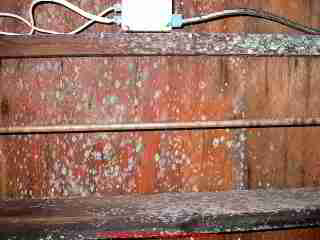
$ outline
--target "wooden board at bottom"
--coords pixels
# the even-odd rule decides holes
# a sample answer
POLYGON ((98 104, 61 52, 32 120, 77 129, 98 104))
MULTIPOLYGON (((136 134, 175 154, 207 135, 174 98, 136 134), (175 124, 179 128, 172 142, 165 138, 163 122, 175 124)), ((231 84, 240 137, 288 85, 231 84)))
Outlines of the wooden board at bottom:
POLYGON ((127 238, 186 236, 204 233, 221 233, 294 228, 301 227, 315 227, 320 226, 320 188, 309 188, 308 189, 239 191, 212 193, 166 193, 146 195, 116 196, 111 196, 107 198, 84 198, 49 200, 13 200, 0 202, 0 239, 23 239, 27 236, 33 239, 61 238, 72 239, 127 238))

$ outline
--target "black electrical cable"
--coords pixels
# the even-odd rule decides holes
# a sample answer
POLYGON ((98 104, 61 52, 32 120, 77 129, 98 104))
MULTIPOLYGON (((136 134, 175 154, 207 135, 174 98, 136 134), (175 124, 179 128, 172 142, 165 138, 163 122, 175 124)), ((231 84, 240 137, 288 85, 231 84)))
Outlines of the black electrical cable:
POLYGON ((183 25, 186 25, 200 23, 218 19, 229 17, 244 16, 248 16, 265 19, 271 21, 276 22, 288 27, 310 34, 320 34, 320 29, 318 29, 306 26, 299 23, 295 21, 289 19, 285 17, 279 16, 272 13, 261 10, 252 9, 248 8, 242 8, 238 9, 226 10, 218 12, 217 12, 203 16, 198 17, 194 17, 186 19, 183 20, 183 25))

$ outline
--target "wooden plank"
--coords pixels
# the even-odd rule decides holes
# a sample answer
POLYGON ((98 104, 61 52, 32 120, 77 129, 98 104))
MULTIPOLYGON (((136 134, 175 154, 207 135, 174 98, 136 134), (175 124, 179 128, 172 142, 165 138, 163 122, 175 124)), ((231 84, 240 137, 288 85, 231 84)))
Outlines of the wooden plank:
MULTIPOLYGON (((275 188, 319 186, 319 169, 317 165, 319 153, 319 144, 317 140, 319 136, 319 129, 311 128, 305 128, 261 129, 249 130, 247 147, 248 151, 249 173, 249 187, 254 188, 275 188)), ((278 58, 258 59, 249 58, 251 76, 246 79, 247 87, 245 93, 247 105, 246 117, 280 117, 317 116, 311 113, 317 112, 317 102, 319 79, 317 72, 311 69, 317 69, 318 59, 314 58, 278 58)), ((296 21, 315 26, 319 26, 319 18, 314 16, 319 15, 319 4, 313 0, 309 1, 299 0, 293 1, 279 0, 259 1, 249 0, 250 7, 267 10, 277 14, 289 16, 296 21)), ((246 240, 311 239, 320 239, 319 229, 309 229, 305 231, 296 230, 286 231, 279 231, 252 233, 246 233, 239 237, 246 240)), ((294 30, 268 23, 260 24, 253 19, 253 24, 247 24, 252 32, 288 32, 292 34, 294 30)))
POLYGON ((5 199, 7 194, 8 189, 7 188, 7 160, 2 151, 2 147, 3 145, 2 141, 3 141, 1 138, 0 143, 0 199, 5 199))
MULTIPOLYGON (((319 94, 317 84, 319 83, 317 58, 281 58, 256 59, 250 58, 250 72, 251 76, 247 78, 247 87, 246 91, 247 105, 246 117, 251 118, 268 116, 274 118, 280 117, 315 116, 319 114, 317 106, 319 94), (254 66, 262 66, 258 68, 254 66)), ((249 151, 250 188, 268 188, 307 187, 319 185, 318 177, 319 169, 317 161, 319 153, 318 143, 317 139, 319 135, 317 128, 304 128, 262 129, 250 130, 248 147, 249 151), (273 161, 277 159, 280 161, 273 161)), ((261 6, 255 6, 255 8, 264 8, 268 11, 276 12, 281 11, 285 12, 298 22, 311 22, 313 19, 313 26, 319 25, 319 18, 312 18, 319 10, 314 1, 307 1, 299 0, 294 2, 272 0, 267 3, 261 2, 261 6), (301 14, 302 11, 307 14, 301 14)), ((275 24, 269 31, 282 31, 275 24)), ((269 29, 261 26, 257 31, 265 32, 269 29)))
POLYGON ((0 36, 0 58, 32 57, 91 56, 110 56, 165 55, 238 55, 265 56, 305 56, 309 55, 320 56, 320 37, 308 35, 270 34, 223 33, 197 33, 173 32, 171 33, 96 33, 91 34, 70 36, 66 35, 62 36, 26 36, 14 37, 0 36))
POLYGON ((133 123, 105 124, 86 124, 82 125, 78 124, 72 125, 62 125, 40 126, 18 126, 0 127, 0 135, 28 134, 47 133, 49 134, 56 133, 103 132, 112 132, 135 131, 146 131, 187 130, 214 129, 223 129, 230 128, 234 129, 241 128, 268 128, 275 127, 273 128, 286 127, 307 127, 320 126, 320 118, 285 118, 281 119, 264 119, 232 120, 210 121, 177 122, 133 123))
POLYGON ((292 239, 297 240, 295 239, 303 240, 316 239, 320 239, 320 228, 307 228, 305 229, 299 229, 281 230, 273 231, 253 232, 239 233, 225 234, 223 240, 240 240, 238 239, 245 240, 285 240, 292 239))
POLYGON ((241 191, 210 193, 168 193, 148 195, 114 196, 107 198, 84 198, 52 200, 13 200, 0 202, 0 237, 15 237, 19 239, 25 234, 38 236, 43 238, 63 236, 68 239, 83 238, 95 239, 102 236, 107 238, 124 234, 131 237, 144 237, 145 235, 164 236, 188 233, 215 233, 259 230, 282 229, 301 227, 311 227, 320 226, 320 188, 310 188, 302 189, 259 191, 241 191))
MULTIPOLYGON (((0 199, 4 199, 7 197, 8 191, 8 174, 7 167, 8 169, 7 159, 3 151, 4 142, 3 138, 0 138, 0 199)), ((0 6, 0 12, 5 12, 17 9, 18 6, 16 1, 8 0, 2 0, 0 6)), ((8 21, 1 21, 0 24, 0 28, 4 31, 8 30, 9 29, 15 29, 17 26, 17 22, 9 19, 6 20, 8 21)), ((5 123, 7 119, 6 118, 5 116, 4 116, 8 106, 6 103, 9 103, 6 101, 1 101, 0 108, 1 109, 0 120, 1 123, 5 123)), ((2 64, 3 64, 1 59, 0 62, 0 81, 2 82, 3 77, 2 64)), ((0 89, 2 86, 2 84, 0 84, 0 89)))
MULTIPOLYGON (((237 85, 237 81, 233 80, 229 82, 230 76, 225 63, 229 58, 219 57, 215 58, 204 56, 199 57, 191 57, 190 63, 187 63, 186 70, 179 81, 181 85, 187 80, 191 78, 192 85, 187 89, 181 89, 182 103, 191 102, 190 108, 187 104, 184 111, 191 113, 189 118, 193 120, 200 119, 207 121, 213 120, 235 119, 232 114, 233 110, 232 101, 235 96, 231 94, 229 90, 233 85, 237 85), (226 87, 226 82, 231 83, 226 87), (186 98, 188 90, 189 93, 186 98)), ((184 163, 182 168, 183 179, 187 179, 183 185, 183 191, 210 191, 214 192, 218 191, 235 190, 235 186, 238 185, 238 180, 234 175, 232 171, 235 165, 234 145, 235 133, 226 129, 209 129, 203 132, 202 144, 197 138, 193 137, 191 145, 197 146, 195 151, 192 150, 191 164, 184 163), (202 158, 197 157, 199 150, 201 151, 202 158)), ((183 16, 199 16, 208 11, 218 11, 224 8, 224 1, 204 1, 183 1, 183 16)), ((226 32, 224 26, 224 21, 219 21, 187 27, 181 31, 187 30, 193 32, 226 32)))

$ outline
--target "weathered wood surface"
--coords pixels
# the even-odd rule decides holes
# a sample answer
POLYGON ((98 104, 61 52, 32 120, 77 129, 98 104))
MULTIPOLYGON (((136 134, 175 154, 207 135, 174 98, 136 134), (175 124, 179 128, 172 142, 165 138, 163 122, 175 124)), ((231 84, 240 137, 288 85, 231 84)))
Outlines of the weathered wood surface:
POLYGON ((268 34, 222 33, 199 33, 177 32, 170 33, 102 33, 86 34, 71 36, 67 35, 63 36, 38 36, 0 37, 0 57, 6 58, 23 57, 45 57, 72 56, 76 57, 83 56, 157 56, 163 55, 168 56, 181 56, 188 55, 192 56, 203 55, 215 56, 232 55, 271 56, 320 56, 320 37, 307 35, 268 34))
POLYGON ((32 134, 45 133, 49 134, 56 133, 70 133, 93 132, 114 132, 137 131, 158 131, 191 130, 216 129, 227 129, 250 128, 267 128, 274 127, 272 128, 287 127, 313 127, 320 126, 320 118, 287 118, 283 119, 259 119, 237 120, 206 121, 180 122, 158 122, 154 123, 150 122, 136 123, 103 124, 94 124, 82 125, 78 124, 74 125, 29 126, 20 126, 0 127, 0 134, 32 134))
POLYGON ((85 238, 95 239, 102 236, 106 238, 111 237, 116 233, 121 236, 121 232, 131 237, 143 237, 144 234, 158 236, 167 236, 188 233, 214 233, 239 232, 257 230, 284 229, 296 227, 311 227, 320 226, 320 188, 315 188, 304 189, 257 191, 240 191, 213 193, 168 193, 148 195, 112 196, 105 198, 87 198, 52 200, 27 200, 5 201, 0 202, 0 237, 21 237, 27 234, 41 238, 53 237, 70 239, 85 238))
MULTIPOLYGON (((304 117, 319 117, 319 58, 285 58, 209 57, 196 57, 151 57, 28 59, 3 59, 0 71, 1 109, 1 126, 64 124, 139 121, 190 121, 196 119, 215 120, 234 119, 304 117)), ((319 186, 319 132, 318 128, 230 130, 182 131, 162 133, 74 134, 1 136, 2 164, 3 197, 27 198, 71 196, 77 194, 87 196, 93 193, 101 194, 109 192, 115 193, 185 191, 210 191, 251 188, 319 186)), ((320 5, 318 0, 214 0, 184 0, 181 8, 185 16, 194 16, 230 8, 246 7, 263 9, 314 27, 320 27, 320 5)), ((182 31, 205 32, 289 32, 295 34, 293 30, 259 19, 242 17, 222 20, 188 27, 182 31)), ((81 18, 57 6, 49 5, 37 10, 40 26, 58 31, 70 31, 83 22, 81 18)), ((320 239, 320 230, 314 229, 233 234, 214 236, 216 240, 239 240, 320 239)), ((28 7, 32 0, 0 0, 1 11, 14 12, 28 18, 28 7)), ((114 0, 69 0, 88 11, 97 11, 114 3, 114 0)), ((22 31, 24 26, 8 19, 2 22, 3 30, 22 31)), ((96 24, 91 27, 87 32, 102 32, 119 31, 117 27, 96 24)))

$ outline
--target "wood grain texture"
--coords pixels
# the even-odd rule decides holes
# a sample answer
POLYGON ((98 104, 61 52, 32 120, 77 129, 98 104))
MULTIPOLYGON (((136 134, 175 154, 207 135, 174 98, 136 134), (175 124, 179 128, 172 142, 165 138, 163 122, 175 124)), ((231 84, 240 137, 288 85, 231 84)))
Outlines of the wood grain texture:
MULTIPOLYGON (((3 146, 5 145, 4 140, 3 138, 0 138, 0 193, 0 199, 6 199, 8 196, 8 178, 7 176, 8 172, 7 170, 8 166, 7 162, 7 158, 4 152, 2 151, 4 150, 3 146)), ((3 0, 0 5, 0 12, 13 11, 11 10, 17 11, 18 7, 17 1, 3 0)), ((0 105, 1 111, 0 121, 6 125, 8 118, 8 101, 6 101, 6 98, 2 96, 0 105)), ((15 21, 12 21, 12 19, 6 19, 9 21, 4 21, 0 22, 0 28, 5 31, 8 30, 12 30, 16 29, 17 25, 15 21)), ((0 80, 1 80, 2 80, 2 64, 2 60, 0 60, 0 80)), ((3 84, 0 82, 0 86, 3 84)))
MULTIPOLYGON (((278 58, 216 57, 200 56, 187 59, 183 57, 147 57, 140 61, 135 57, 82 58, 2 60, 1 99, 8 102, 8 114, 2 115, 1 125, 16 124, 65 124, 101 122, 155 120, 178 120, 204 117, 208 120, 246 118, 307 116, 317 117, 319 101, 318 59, 314 58, 309 62, 304 58, 278 58), (183 101, 188 94, 197 98, 183 101), (194 90, 185 94, 188 88, 194 90), (199 103, 199 96, 203 97, 199 103)), ((80 195, 84 196, 111 193, 187 191, 221 191, 248 185, 252 188, 284 188, 288 186, 319 186, 319 157, 318 128, 305 128, 297 130, 279 129, 247 131, 205 131, 201 133, 185 132, 166 133, 159 135, 142 135, 134 133, 110 134, 89 134, 4 136, 2 149, 7 161, 8 176, 7 180, 8 192, 7 197, 17 198, 53 197, 80 195), (249 181, 241 178, 241 174, 245 174, 248 165, 249 181), (154 155, 150 165, 146 158, 154 155), (203 143, 202 148, 196 141, 203 143), (144 169, 139 177, 140 168, 144 169)), ((186 16, 192 16, 226 8, 243 7, 262 8, 315 27, 319 25, 319 5, 317 0, 303 1, 268 0, 264 1, 250 0, 182 1, 182 8, 186 16)), ((241 17, 186 27, 183 31, 198 32, 285 32, 296 33, 280 25, 257 19, 241 17)), ((61 31, 69 31, 83 22, 79 17, 52 5, 37 10, 40 26, 61 31)), ((212 239, 320 239, 318 229, 213 236, 212 239)), ((29 0, 6 1, 1 1, 4 10, 12 10, 26 17, 29 0)), ((98 11, 94 6, 104 7, 116 2, 97 0, 79 1, 71 0, 71 2, 93 12, 98 11)), ((96 25, 88 29, 89 33, 116 31, 117 27, 96 25)), ((15 23, 6 25, 7 30, 24 30, 15 23)))
POLYGON ((6 201, 0 202, 0 236, 21 237, 25 234, 35 234, 42 237, 52 237, 59 238, 63 236, 68 239, 83 238, 98 238, 97 232, 103 233, 106 239, 116 232, 131 232, 131 237, 141 237, 144 232, 168 236, 179 233, 216 233, 240 231, 265 230, 283 228, 320 226, 320 203, 319 188, 312 189, 296 189, 281 191, 243 191, 212 193, 169 193, 140 196, 118 196, 96 199, 89 198, 52 200, 6 201))
POLYGON ((311 55, 316 56, 320 55, 320 38, 316 36, 304 35, 266 34, 198 33, 194 33, 172 32, 173 33, 113 33, 85 34, 74 36, 38 36, 0 37, 0 57, 6 58, 25 57, 53 57, 62 56, 66 57, 101 56, 148 56, 153 55, 157 56, 162 55, 206 55, 210 56, 233 55, 270 56, 276 55, 283 56, 307 56, 311 55))
MULTIPOLYGON (((7 184, 7 160, 5 156, 2 151, 2 148, 0 148, 0 174, 1 174, 0 181, 0 199, 6 199, 7 197, 7 191, 8 193, 7 184)), ((0 147, 2 146, 2 140, 0 140, 0 147)))
MULTIPOLYGON (((246 92, 248 106, 247 117, 262 116, 280 117, 295 116, 309 116, 315 116, 317 98, 312 83, 318 79, 318 74, 311 69, 315 69, 318 63, 317 58, 287 58, 283 59, 277 58, 272 58, 268 59, 260 59, 250 60, 252 70, 249 79, 246 92), (258 64, 263 67, 259 68, 255 68, 258 64), (315 102, 310 105, 311 98, 315 102)), ((318 160, 309 160, 305 158, 306 153, 315 156, 317 149, 315 137, 318 128, 283 129, 270 129, 251 131, 251 136, 249 146, 250 183, 252 188, 261 187, 278 187, 276 188, 307 186, 312 186, 318 183, 314 174, 318 169, 318 160), (275 164, 273 160, 275 156, 284 159, 275 164), (304 144, 309 141, 311 144, 304 144), (314 131, 314 135, 310 133, 314 131)), ((299 11, 303 8, 306 12, 310 11, 309 7, 312 2, 298 1, 294 3, 276 1, 270 3, 270 10, 274 9, 291 10, 293 17, 299 21, 307 21, 308 17, 299 11)), ((274 31, 279 30, 274 25, 274 31)), ((316 19, 312 18, 315 25, 316 19)), ((317 11, 316 7, 313 11, 317 11)))
MULTIPOLYGON (((319 167, 317 158, 319 146, 317 139, 319 132, 317 128, 285 129, 258 129, 254 131, 249 131, 248 145, 249 183, 250 188, 280 188, 319 185, 318 177, 319 167), (282 159, 277 162, 273 158, 282 159)), ((270 59, 257 59, 249 61, 252 74, 248 79, 248 87, 245 93, 248 105, 247 117, 260 116, 280 117, 293 116, 314 116, 318 114, 317 107, 318 95, 315 91, 318 74, 311 69, 317 68, 318 60, 313 58, 301 58, 285 59, 274 58, 270 59), (313 104, 309 103, 314 100, 313 104)), ((320 11, 316 1, 271 1, 259 1, 255 7, 260 7, 279 14, 288 15, 298 21, 319 26, 319 19, 315 13, 320 11)), ((273 232, 241 235, 241 239, 320 239, 318 230, 304 232, 294 231, 273 232)), ((259 24, 255 23, 253 31, 258 32, 286 32, 293 33, 293 31, 273 24, 259 24)))
MULTIPOLYGON (((266 231, 262 233, 260 232, 243 233, 239 234, 228 234, 224 235, 222 239, 227 240, 240 240, 238 239, 245 240, 271 240, 275 239, 278 240, 297 239, 301 240, 314 239, 320 239, 320 229, 318 228, 312 228, 310 229, 298 229, 288 230, 270 231, 266 231)), ((215 237, 210 238, 215 240, 215 237)))

